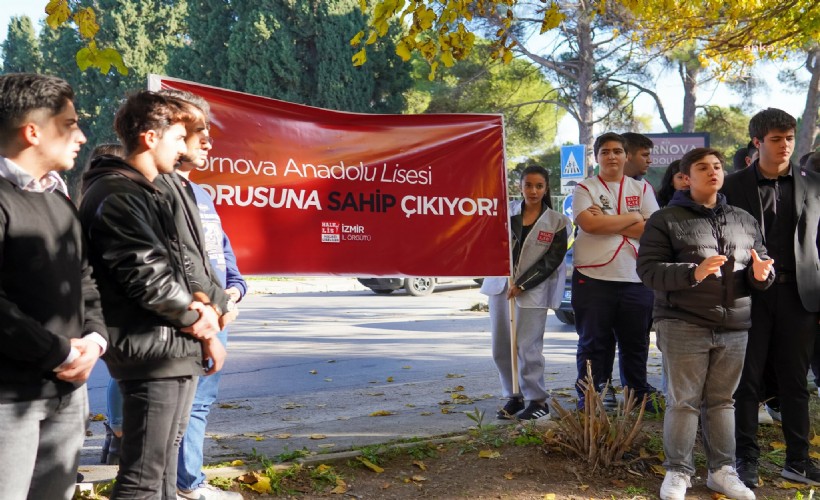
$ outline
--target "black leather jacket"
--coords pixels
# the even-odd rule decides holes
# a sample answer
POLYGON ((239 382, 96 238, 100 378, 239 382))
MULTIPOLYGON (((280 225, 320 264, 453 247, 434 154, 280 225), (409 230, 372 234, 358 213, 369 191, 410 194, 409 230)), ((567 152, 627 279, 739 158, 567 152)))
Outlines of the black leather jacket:
POLYGON ((193 290, 186 274, 184 253, 174 216, 175 200, 160 190, 140 173, 118 158, 103 156, 93 162, 90 169, 83 177, 83 197, 80 207, 80 216, 89 247, 89 258, 102 300, 103 312, 110 337, 110 344, 104 359, 113 377, 120 380, 175 377, 201 374, 201 345, 197 340, 178 329, 195 323, 199 316, 197 312, 188 310, 193 290))

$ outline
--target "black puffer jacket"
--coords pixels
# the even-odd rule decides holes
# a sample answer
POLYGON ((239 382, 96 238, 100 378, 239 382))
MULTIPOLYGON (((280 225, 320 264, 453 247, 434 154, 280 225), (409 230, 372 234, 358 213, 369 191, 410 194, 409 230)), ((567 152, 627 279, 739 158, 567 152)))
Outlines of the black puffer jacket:
POLYGON ((201 374, 201 345, 197 340, 178 329, 194 323, 199 317, 198 312, 187 310, 193 296, 184 265, 185 260, 174 220, 173 199, 162 192, 140 173, 118 158, 103 156, 93 162, 90 169, 83 177, 83 197, 80 208, 80 217, 89 246, 89 258, 102 300, 103 313, 110 337, 110 345, 104 359, 113 377, 120 380, 175 377, 201 374))
POLYGON ((640 241, 637 271, 644 284, 655 291, 654 319, 678 319, 720 331, 745 330, 751 326, 751 305, 750 288, 765 289, 775 280, 771 272, 766 282, 759 282, 753 278, 751 249, 755 249, 762 259, 768 259, 758 224, 749 213, 727 204, 722 194, 718 194, 718 202, 713 210, 694 203, 688 191, 677 191, 668 207, 654 213, 648 221, 640 241), (695 283, 694 270, 706 257, 723 254, 729 258, 721 270, 721 276, 710 275, 700 283, 695 283))

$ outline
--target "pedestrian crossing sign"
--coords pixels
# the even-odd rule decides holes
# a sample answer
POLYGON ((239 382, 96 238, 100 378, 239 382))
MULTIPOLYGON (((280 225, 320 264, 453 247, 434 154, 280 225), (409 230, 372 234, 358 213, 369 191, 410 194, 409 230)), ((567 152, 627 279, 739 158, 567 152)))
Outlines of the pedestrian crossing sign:
POLYGON ((560 155, 561 161, 561 188, 562 194, 568 194, 572 193, 576 184, 585 178, 585 147, 582 145, 574 145, 570 146, 562 146, 560 155))

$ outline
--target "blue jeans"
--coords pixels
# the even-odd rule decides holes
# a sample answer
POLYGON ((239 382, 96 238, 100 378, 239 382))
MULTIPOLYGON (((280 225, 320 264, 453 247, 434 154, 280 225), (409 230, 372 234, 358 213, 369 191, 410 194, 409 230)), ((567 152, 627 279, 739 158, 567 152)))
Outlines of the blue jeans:
POLYGON ((123 403, 122 396, 119 386, 116 380, 110 377, 106 393, 107 399, 107 416, 109 425, 114 432, 122 433, 122 424, 123 420, 122 407, 123 403))
POLYGON ((69 499, 73 497, 80 452, 85 436, 85 427, 88 416, 87 386, 83 385, 66 396, 22 402, 0 402, 0 467, 3 477, 0 481, 0 497, 4 500, 46 499, 69 499))
POLYGON ((664 448, 666 469, 692 475, 696 472, 692 452, 696 436, 699 415, 701 420, 703 442, 709 470, 714 471, 725 465, 735 466, 735 430, 733 393, 737 387, 742 371, 747 341, 747 331, 730 331, 716 332, 712 329, 673 319, 663 319, 656 322, 658 346, 663 354, 663 365, 667 378, 666 409, 664 419, 664 448))
MULTIPOLYGON (((199 381, 196 390, 187 429, 181 442, 178 457, 177 475, 176 484, 179 489, 188 490, 194 489, 200 484, 207 480, 202 471, 204 442, 207 419, 211 405, 216 399, 218 391, 218 385, 222 374, 222 370, 212 375, 199 377, 199 381)), ((227 348, 227 329, 219 332, 217 336, 227 348)))

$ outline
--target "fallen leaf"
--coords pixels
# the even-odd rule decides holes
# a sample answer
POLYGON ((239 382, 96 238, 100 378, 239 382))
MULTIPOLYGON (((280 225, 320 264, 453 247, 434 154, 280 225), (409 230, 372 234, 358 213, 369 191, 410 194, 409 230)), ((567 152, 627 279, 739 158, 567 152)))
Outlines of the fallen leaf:
POLYGON ((657 475, 662 477, 665 476, 666 472, 665 468, 663 466, 656 464, 650 465, 650 469, 657 475))
POLYGON ((711 492, 711 496, 712 500, 720 500, 728 498, 724 495, 724 494, 716 492, 711 492))
POLYGON ((641 447, 639 450, 639 457, 643 459, 649 458, 651 455, 649 454, 645 448, 641 447))
POLYGON ((444 393, 445 392, 447 393, 464 391, 466 389, 462 386, 460 385, 452 388, 445 389, 444 393))
POLYGON ((314 374, 314 375, 318 373, 318 371, 314 369, 309 371, 310 374, 314 374))
POLYGON ((815 434, 813 438, 810 440, 810 444, 814 446, 820 446, 820 435, 816 434, 815 434))
POLYGON ((385 380, 389 383, 392 383, 394 380, 395 379, 391 376, 390 376, 385 380))
POLYGON ((423 416, 430 416, 434 414, 431 412, 421 412, 420 415, 423 416))
POLYGON ((106 418, 104 414, 98 413, 91 418, 92 421, 102 421, 106 420, 106 418))
POLYGON ((279 433, 281 434, 276 434, 274 437, 278 439, 287 439, 291 437, 292 435, 293 434, 285 433, 279 433))
POLYGON ((406 407, 413 408, 417 406, 414 404, 409 403, 405 404, 406 407))
POLYGON ((332 380, 332 378, 324 378, 324 381, 329 382, 333 381, 332 380))
POLYGON ((556 499, 556 495, 553 493, 548 493, 544 495, 543 500, 554 500, 556 499))
POLYGON ((373 463, 365 458, 360 456, 356 458, 369 469, 377 473, 383 473, 384 469, 381 467, 373 463))
POLYGON ((230 465, 236 467, 244 465, 244 461, 240 460, 235 460, 231 462, 230 461, 230 465))
POLYGON ((366 395, 371 396, 383 396, 384 394, 384 392, 372 392, 370 393, 366 393, 366 395))
POLYGON ((482 450, 480 451, 479 452, 479 458, 483 458, 492 459, 500 457, 501 455, 498 451, 490 450, 482 450))
POLYGON ((514 478, 514 474, 509 472, 504 474, 504 478, 508 480, 513 480, 514 478))
POLYGON ((255 439, 255 441, 260 442, 258 441, 263 441, 266 439, 262 436, 256 436, 255 439))
POLYGON ((219 408, 224 409, 234 409, 238 408, 238 405, 226 403, 221 403, 223 404, 219 404, 219 408))
POLYGON ((404 366, 403 365, 402 369, 411 369, 412 367, 408 365, 404 366))
POLYGON ((455 378, 464 378, 464 375, 460 374, 458 374, 448 373, 447 375, 446 373, 446 378, 450 379, 455 378))
POLYGON ((794 483, 787 481, 781 481, 773 483, 779 488, 784 489, 801 489, 807 487, 807 484, 798 483, 794 483))
POLYGON ((304 405, 293 402, 286 402, 285 404, 280 407, 283 409, 295 409, 303 407, 304 405))
POLYGON ((326 448, 332 448, 336 446, 336 444, 334 443, 328 443, 324 444, 320 444, 319 443, 318 448, 328 449, 326 448))
POLYGON ((322 434, 311 434, 309 437, 309 439, 313 440, 317 440, 326 439, 327 437, 326 435, 322 434))
POLYGON ((318 473, 324 473, 332 469, 332 467, 326 464, 321 464, 315 468, 318 473))
POLYGON ((254 483, 249 485, 249 488, 261 494, 267 494, 271 492, 270 478, 266 476, 262 476, 264 477, 260 477, 258 481, 254 483))
POLYGON ((591 486, 586 484, 582 484, 577 487, 582 491, 585 491, 589 489, 590 487, 591 486))
POLYGON ((370 417, 388 416, 395 415, 395 413, 393 412, 388 411, 384 410, 378 410, 380 411, 375 411, 369 414, 370 417))
POLYGON ((417 466, 420 469, 424 471, 428 470, 427 469, 427 466, 423 463, 424 462, 419 460, 416 460, 412 461, 412 464, 417 466))
POLYGON ((427 479, 426 477, 419 475, 415 475, 411 477, 412 480, 418 482, 426 481, 427 479))
POLYGON ((820 452, 814 451, 810 451, 809 456, 810 458, 815 459, 815 460, 820 459, 820 452))
POLYGON ((340 478, 336 478, 336 487, 331 490, 331 494, 343 494, 347 492, 347 486, 345 482, 340 478))
POLYGON ((450 414, 452 409, 453 408, 443 407, 442 407, 440 411, 443 414, 450 414))
POLYGON ((785 443, 776 441, 774 441, 770 443, 771 448, 774 450, 784 450, 786 447, 785 443))
POLYGON ((618 479, 612 479, 611 482, 612 485, 618 488, 625 488, 628 486, 627 485, 626 481, 618 479))
POLYGON ((259 475, 254 472, 249 472, 249 473, 242 475, 237 478, 238 481, 245 484, 253 484, 259 480, 259 475))
POLYGON ((382 484, 381 489, 387 489, 391 487, 393 485, 390 483, 386 482, 382 484))

